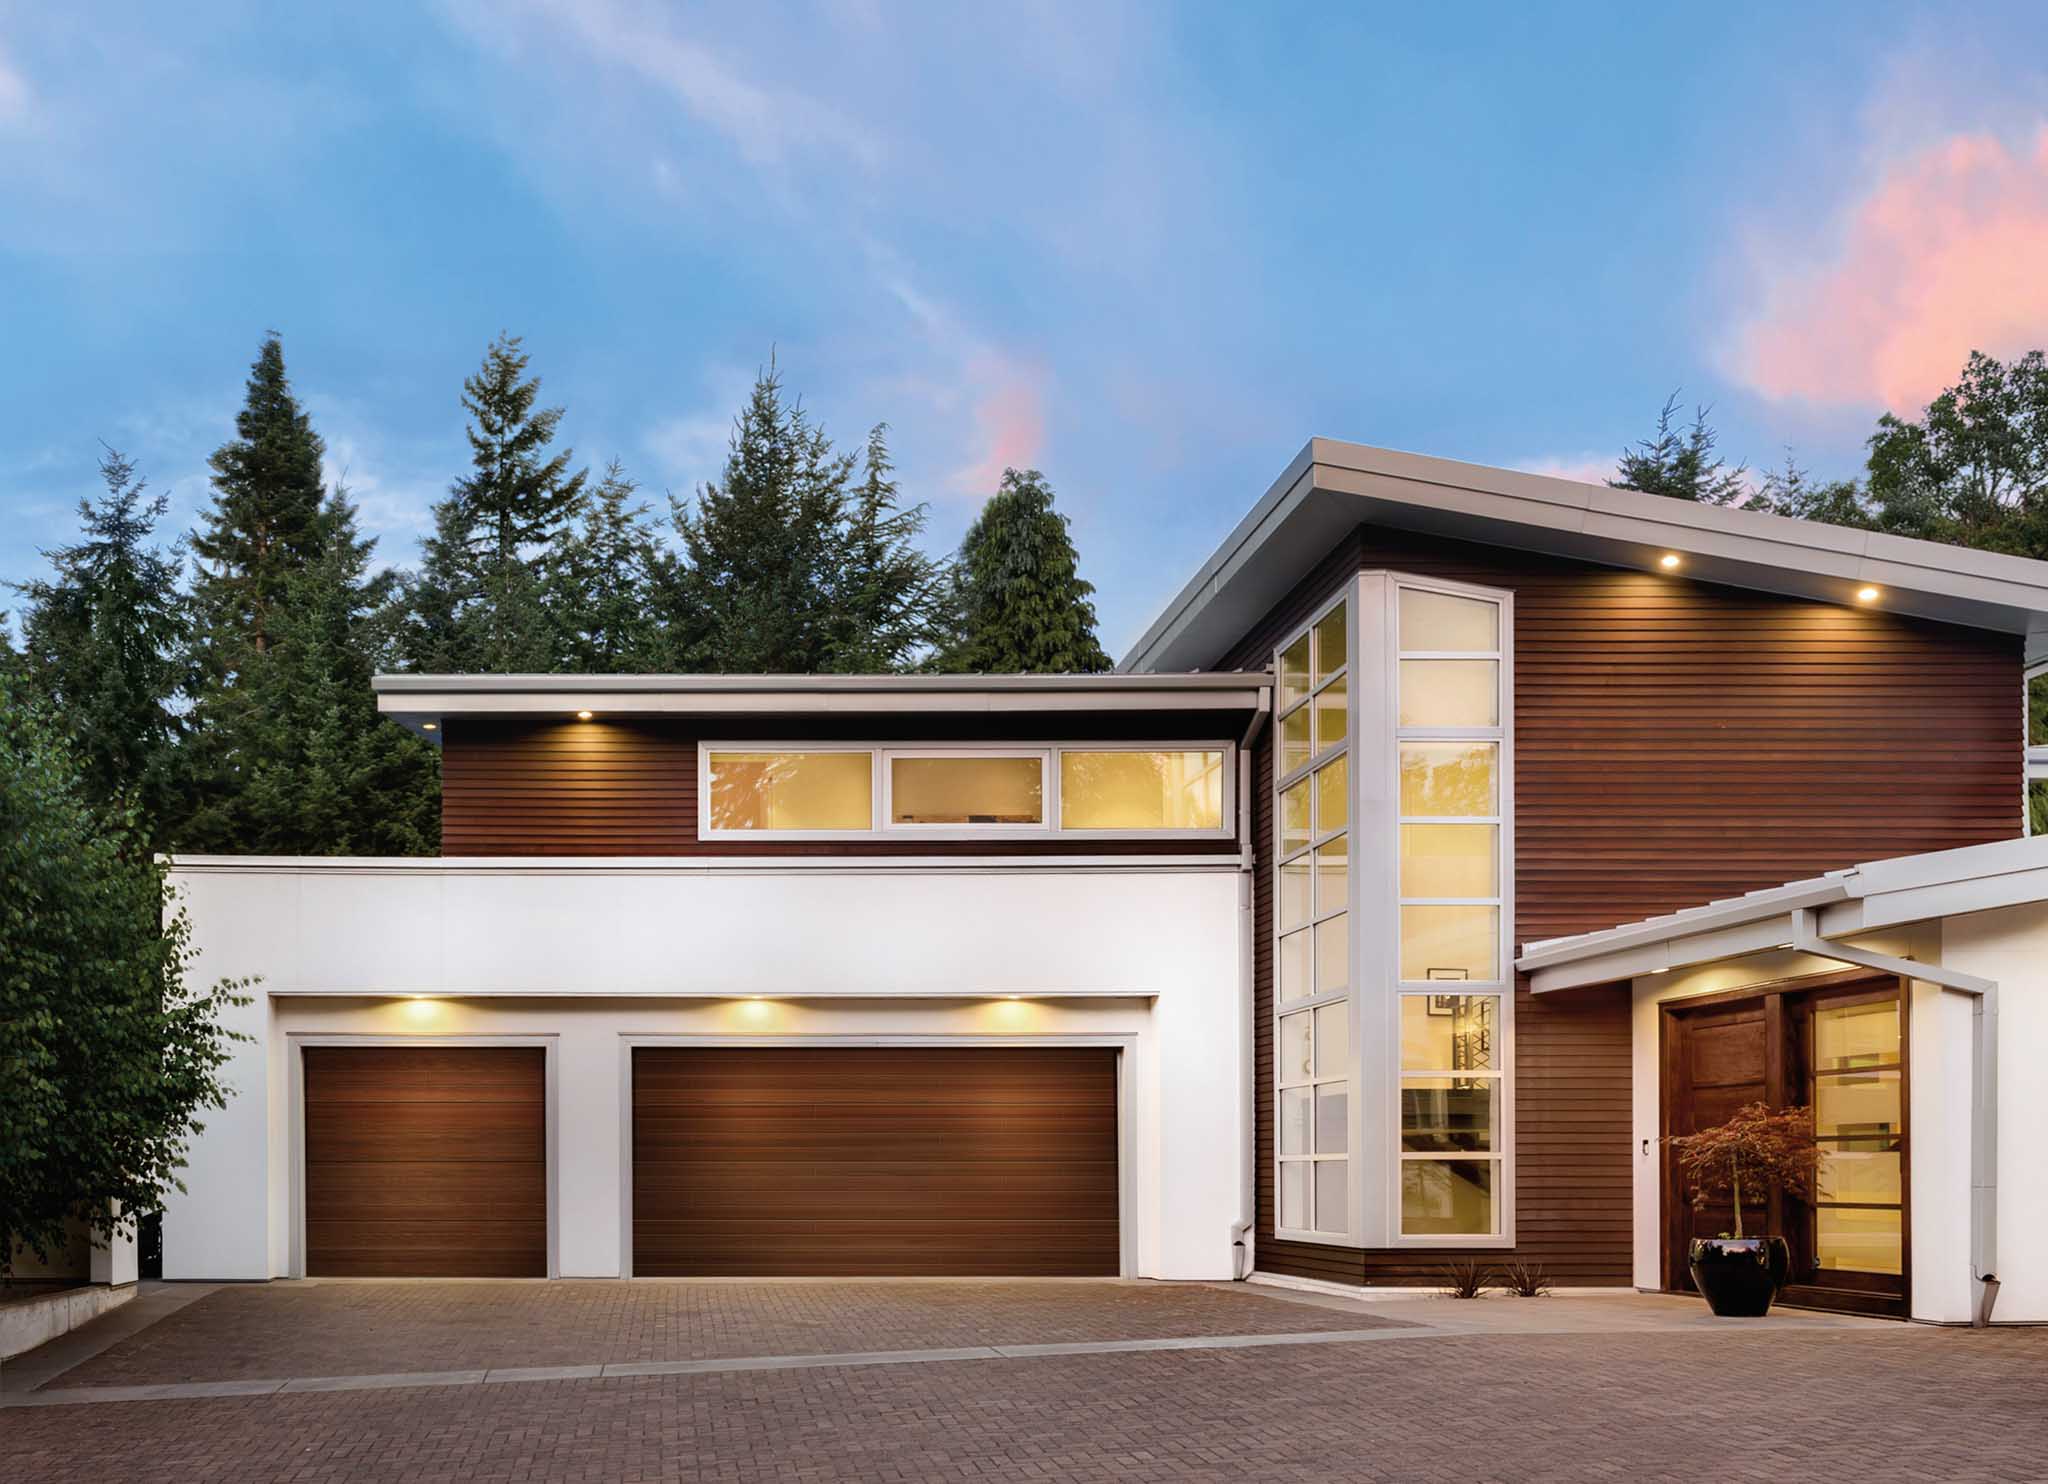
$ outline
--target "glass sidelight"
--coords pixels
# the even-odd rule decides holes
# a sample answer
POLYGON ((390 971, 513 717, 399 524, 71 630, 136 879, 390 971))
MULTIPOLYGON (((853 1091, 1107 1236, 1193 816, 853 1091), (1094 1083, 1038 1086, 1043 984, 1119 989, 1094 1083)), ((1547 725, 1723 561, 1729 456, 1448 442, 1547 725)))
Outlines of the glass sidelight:
POLYGON ((1897 1275, 1903 1273, 1905 1120, 1900 1000, 1889 997, 1840 1005, 1816 1004, 1812 1017, 1812 1097, 1816 1137, 1822 1149, 1814 1207, 1816 1264, 1821 1271, 1897 1275))

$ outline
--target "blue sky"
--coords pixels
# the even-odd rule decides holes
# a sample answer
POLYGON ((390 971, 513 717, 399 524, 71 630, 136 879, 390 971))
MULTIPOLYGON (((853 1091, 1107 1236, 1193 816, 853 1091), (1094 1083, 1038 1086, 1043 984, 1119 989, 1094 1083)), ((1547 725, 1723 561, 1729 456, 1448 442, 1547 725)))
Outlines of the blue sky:
POLYGON ((1732 456, 1770 466, 1789 443, 1819 473, 1850 472, 1878 412, 1918 407, 1975 346, 2007 355, 2048 340, 2048 62, 2037 4, 1973 5, 1967 26, 1902 5, 1539 6, 951 5, 686 6, 583 0, 397 6, 0 4, 0 579, 33 575, 39 549, 67 539, 104 438, 134 457, 188 525, 262 333, 279 330, 294 379, 390 560, 411 561, 430 504, 464 464, 458 385, 501 327, 523 335, 580 458, 619 458, 658 497, 716 472, 731 412, 772 349, 790 386, 844 443, 888 419, 909 495, 931 501, 933 548, 950 548, 1007 461, 1042 467, 1073 519, 1112 653, 1125 646, 1311 433, 1597 478, 1672 390, 1709 404, 1732 456))

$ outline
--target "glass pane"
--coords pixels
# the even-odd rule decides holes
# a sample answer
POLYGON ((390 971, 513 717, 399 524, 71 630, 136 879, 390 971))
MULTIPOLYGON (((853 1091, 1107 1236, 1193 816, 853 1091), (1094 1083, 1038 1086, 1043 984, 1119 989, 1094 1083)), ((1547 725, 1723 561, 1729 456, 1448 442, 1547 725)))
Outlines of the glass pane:
POLYGON ((1400 829, 1400 893, 1408 897, 1496 897, 1499 893, 1496 846, 1498 827, 1490 824, 1474 825, 1403 825, 1400 829))
POLYGON ((1281 854, 1288 854, 1305 846, 1309 839, 1311 779, 1304 778, 1284 791, 1281 797, 1281 854))
POLYGON ((1279 1097, 1279 1149, 1282 1154, 1305 1154, 1310 1152, 1310 1120, 1312 1093, 1309 1088, 1283 1089, 1279 1097))
POLYGON ((1316 1161, 1314 1165, 1315 1210, 1316 1230, 1328 1233, 1345 1234, 1349 1231, 1348 1193, 1348 1163, 1341 1160, 1316 1161))
POLYGON ((1499 978, 1497 955, 1499 908, 1484 906, 1436 906, 1405 906, 1400 909, 1400 978, 1405 981, 1461 982, 1466 981, 1491 982, 1499 978))
POLYGON ((1500 1082, 1495 1078, 1403 1077, 1401 1085, 1401 1149, 1411 1152, 1490 1152, 1495 1149, 1500 1082))
POLYGON ((1281 653, 1279 664, 1279 690, 1278 705, 1282 710, 1302 698, 1307 692, 1309 684, 1309 638, 1304 635, 1281 653))
POLYGON ((1347 721, 1347 680, 1340 677, 1315 695, 1311 705, 1315 718, 1315 751, 1319 754, 1345 740, 1347 721))
POLYGON ((1405 1070, 1450 1072, 1501 1069, 1497 1036, 1500 997, 1489 995, 1424 994, 1400 997, 1401 1066, 1405 1070))
POLYGON ((1816 1008, 1813 1019, 1814 1067, 1821 1071, 1846 1070, 1899 1061, 1900 1030, 1898 1001, 1889 1000, 1846 1006, 1816 1008))
POLYGON ((1279 1226, 1289 1229, 1307 1230, 1309 1226, 1308 1199, 1308 1163, 1300 1161, 1283 1161, 1279 1168, 1280 1199, 1279 1226))
POLYGON ((1314 679, 1318 682, 1345 666, 1347 658, 1347 605, 1341 603, 1314 626, 1314 679))
POLYGON ((1309 930, 1303 929, 1282 937, 1279 946, 1280 971, 1279 978, 1279 1001, 1284 1004, 1310 996, 1314 991, 1310 970, 1311 936, 1309 930))
POLYGON ((1305 765, 1310 755, 1311 708, 1305 706, 1284 718, 1280 725, 1281 741, 1280 774, 1284 776, 1305 765))
POLYGON ((1499 605, 1490 601, 1413 589, 1402 589, 1399 602, 1399 646, 1404 651, 1495 651, 1499 650, 1499 605))
POLYGON ((1085 752, 1068 750, 1061 753, 1061 824, 1068 829, 1214 830, 1222 828, 1224 754, 1219 751, 1127 751, 1085 752))
POLYGON ((1820 1206, 1815 1210, 1817 1264, 1821 1269, 1897 1275, 1902 1271, 1902 1218, 1899 1210, 1820 1206))
POLYGON ((1854 1146, 1821 1150, 1818 1195, 1822 1202, 1861 1204, 1900 1204, 1903 1198, 1901 1156, 1897 1151, 1854 1146))
POLYGON ((867 751, 778 752, 711 752, 708 757, 710 826, 723 830, 866 830, 872 828, 872 756, 867 751))
POLYGON ((1283 931, 1298 926, 1307 921, 1312 911, 1311 894, 1310 860, 1302 857, 1281 866, 1279 870, 1279 904, 1280 924, 1283 931))
POLYGON ((1338 835, 1316 848, 1314 855, 1316 912, 1326 913, 1347 905, 1348 879, 1348 835, 1338 835))
POLYGON ((1399 746, 1400 812, 1405 816, 1489 816, 1497 814, 1497 743, 1455 742, 1406 742, 1399 746))
POLYGON ((1318 1085, 1315 1090, 1315 1152, 1323 1154, 1346 1153, 1348 1140, 1348 1083, 1336 1082, 1318 1085))
POLYGON ((892 821, 897 824, 946 825, 1011 825, 1044 823, 1042 761, 1036 756, 981 756, 947 757, 896 757, 891 760, 892 821))
POLYGON ((1402 660, 1400 664, 1399 725, 1406 726, 1468 727, 1498 725, 1498 661, 1489 660, 1402 660))
POLYGON ((1310 1081, 1313 1071, 1310 1052, 1311 1018, 1309 1011, 1282 1016, 1279 1022, 1277 1079, 1282 1085, 1310 1081))
POLYGON ((1491 1160, 1412 1160, 1401 1163, 1401 1230, 1404 1235, 1488 1235, 1494 1231, 1494 1194, 1498 1165, 1491 1160))
POLYGON ((1327 993, 1344 988, 1349 984, 1348 915, 1341 914, 1317 924, 1315 928, 1316 993, 1327 993))
POLYGON ((1348 1005, 1340 1002, 1315 1009, 1315 1038, 1314 1057, 1315 1077, 1322 1078, 1347 1076, 1349 1069, 1348 1005))
POLYGON ((1339 756, 1317 770, 1313 776, 1317 785, 1316 832, 1320 834, 1345 828, 1347 821, 1348 799, 1348 756, 1339 756))
POLYGON ((1901 1132, 1900 1072, 1894 1071, 1819 1074, 1815 1079, 1815 1133, 1822 1138, 1849 1136, 1865 1139, 1894 1138, 1901 1132))

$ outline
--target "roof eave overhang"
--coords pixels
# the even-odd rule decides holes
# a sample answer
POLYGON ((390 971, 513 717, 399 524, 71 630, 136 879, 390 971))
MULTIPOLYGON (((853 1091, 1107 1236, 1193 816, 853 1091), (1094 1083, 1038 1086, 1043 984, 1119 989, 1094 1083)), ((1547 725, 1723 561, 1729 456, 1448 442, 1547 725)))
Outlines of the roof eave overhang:
POLYGON ((1679 554, 1686 578, 1845 604, 1865 585, 1878 586, 1888 611, 2026 636, 2028 662, 2048 661, 2048 563, 1740 510, 1713 507, 1561 479, 1318 439, 1311 441, 1127 655, 1119 668, 1127 671, 1177 671, 1213 665, 1354 527, 1369 524, 1657 573, 1665 554, 1679 554))

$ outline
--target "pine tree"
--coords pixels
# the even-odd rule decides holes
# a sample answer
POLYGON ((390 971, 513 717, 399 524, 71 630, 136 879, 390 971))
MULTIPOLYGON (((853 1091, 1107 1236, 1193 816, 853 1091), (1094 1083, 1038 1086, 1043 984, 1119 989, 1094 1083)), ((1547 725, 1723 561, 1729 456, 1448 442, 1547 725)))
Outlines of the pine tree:
POLYGON ((693 508, 671 496, 671 512, 683 560, 665 589, 674 664, 683 669, 733 673, 815 673, 828 669, 842 646, 843 630, 835 600, 853 459, 836 453, 822 429, 811 424, 800 403, 784 406, 779 377, 772 366, 758 377, 733 432, 722 477, 701 487, 693 508))
POLYGON ((967 532, 954 568, 953 607, 954 634, 935 664, 942 670, 979 673, 1093 673, 1110 669, 1110 661, 1097 639, 1092 585, 1078 577, 1078 559, 1067 518, 1053 508, 1053 492, 1038 471, 1006 469, 999 488, 967 532))
POLYGON ((910 668, 933 642, 942 590, 940 568, 917 546, 929 513, 924 503, 903 508, 886 440, 887 424, 879 424, 869 433, 864 458, 864 477, 851 496, 835 593, 838 626, 827 665, 840 673, 873 673, 910 668))
POLYGON ((586 491, 580 502, 580 521, 560 537, 549 561, 548 607, 555 614, 561 664, 576 673, 634 673, 657 667, 658 638, 653 589, 659 559, 645 521, 649 506, 634 500, 638 487, 615 459, 594 489, 586 491))
POLYGON ((1717 436, 1707 422, 1708 408, 1698 407, 1690 427, 1677 426, 1677 396, 1674 392, 1660 411, 1655 436, 1624 450, 1620 458, 1616 478, 1607 482, 1611 486, 1719 506, 1744 504, 1749 495, 1744 466, 1729 468, 1716 452, 1717 436))
POLYGON ((1818 480, 1797 464, 1788 448, 1783 469, 1769 472, 1745 508, 1837 525, 1869 529, 1875 522, 1861 485, 1854 479, 1818 480))
MULTIPOLYGON (((214 635, 233 638, 257 654, 269 644, 272 612, 291 576, 322 556, 323 444, 290 388, 278 336, 266 337, 250 370, 244 407, 236 418, 237 437, 216 450, 210 459, 214 500, 190 542, 199 564, 195 582, 196 604, 214 635)), ((238 661, 233 654, 220 657, 230 669, 238 661)))
POLYGON ((189 627, 187 603, 178 586, 183 554, 177 546, 161 551, 150 540, 166 508, 165 496, 145 500, 146 485, 130 460, 108 447, 99 467, 106 494, 81 503, 82 540, 43 554, 55 570, 53 578, 15 585, 28 602, 23 619, 25 666, 31 687, 62 717, 73 738, 88 799, 99 807, 126 800, 138 808, 145 836, 153 846, 162 844, 177 785, 177 743, 184 729, 179 701, 189 675, 184 655, 189 627))

